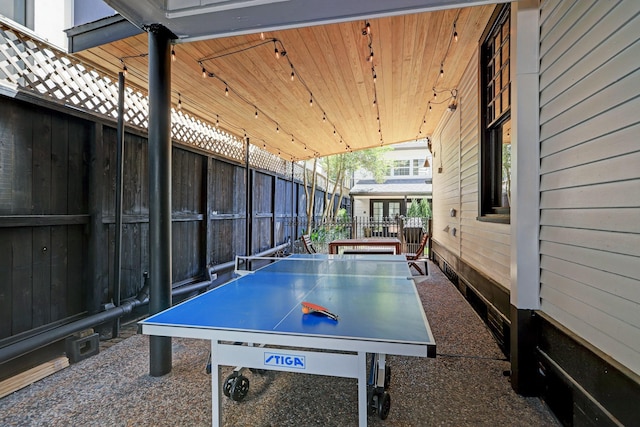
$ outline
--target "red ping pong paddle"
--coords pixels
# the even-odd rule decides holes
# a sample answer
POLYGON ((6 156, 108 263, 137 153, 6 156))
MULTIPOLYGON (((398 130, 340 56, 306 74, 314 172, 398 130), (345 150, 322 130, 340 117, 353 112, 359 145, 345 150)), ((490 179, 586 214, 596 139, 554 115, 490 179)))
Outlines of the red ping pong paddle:
POLYGON ((302 312, 305 314, 314 313, 319 313, 324 315, 334 320, 338 321, 338 315, 332 313, 326 308, 320 305, 304 301, 300 304, 302 304, 302 312))

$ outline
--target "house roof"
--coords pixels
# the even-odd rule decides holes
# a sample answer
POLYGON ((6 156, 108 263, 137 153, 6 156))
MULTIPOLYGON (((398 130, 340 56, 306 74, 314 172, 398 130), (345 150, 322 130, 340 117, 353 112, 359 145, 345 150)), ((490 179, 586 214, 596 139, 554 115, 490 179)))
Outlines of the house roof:
POLYGON ((362 180, 357 181, 350 191, 350 196, 414 196, 429 197, 432 193, 432 188, 431 179, 427 179, 423 178, 395 179, 388 179, 382 183, 378 183, 374 180, 370 179, 362 180))

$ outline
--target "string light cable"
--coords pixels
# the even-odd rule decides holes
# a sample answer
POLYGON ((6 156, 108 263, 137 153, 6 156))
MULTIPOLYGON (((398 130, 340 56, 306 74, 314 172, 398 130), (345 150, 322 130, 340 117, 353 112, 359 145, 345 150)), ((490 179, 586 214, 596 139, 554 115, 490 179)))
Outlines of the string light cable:
POLYGON ((369 51, 369 55, 366 60, 371 63, 371 70, 373 90, 373 103, 372 103, 376 110, 376 117, 378 132, 380 139, 380 143, 381 147, 384 143, 384 140, 382 134, 382 128, 380 120, 380 109, 377 91, 377 74, 375 68, 374 60, 373 41, 373 35, 371 29, 371 25, 369 21, 365 20, 364 22, 364 26, 362 30, 362 35, 367 37, 368 47, 369 51))
MULTIPOLYGON (((183 101, 190 106, 194 106, 197 111, 206 111, 208 108, 200 104, 196 101, 185 96, 180 92, 171 90, 173 94, 177 95, 177 103, 174 111, 178 117, 187 122, 194 123, 199 127, 205 127, 209 126, 208 121, 190 112, 183 111, 183 101)), ((229 122, 222 120, 217 113, 215 126, 212 127, 212 131, 216 134, 216 138, 226 143, 234 142, 239 145, 242 142, 240 137, 233 134, 235 133, 224 129, 236 129, 243 132, 246 137, 247 133, 244 128, 238 127, 229 122)), ((148 80, 148 76, 134 68, 127 67, 126 62, 127 59, 148 57, 148 53, 140 53, 142 54, 130 55, 118 58, 119 61, 122 65, 122 72, 126 75, 131 74, 144 81, 148 80)), ((280 156, 282 151, 260 139, 253 137, 254 140, 262 141, 262 147, 272 155, 272 151, 278 151, 280 156)), ((175 48, 172 48, 171 54, 172 62, 176 60, 175 48)), ((292 159, 291 162, 295 161, 295 157, 290 153, 284 153, 292 159)), ((313 156, 320 155, 314 151, 313 156)), ((129 87, 125 90, 130 91, 133 89, 129 87)), ((305 143, 304 149, 306 152, 307 148, 305 143)), ((145 91, 137 87, 143 93, 145 91)))
MULTIPOLYGON (((440 91, 436 90, 436 83, 434 83, 433 88, 434 100, 427 102, 421 123, 419 127, 416 139, 420 138, 422 134, 422 129, 425 124, 426 126, 426 117, 431 110, 432 105, 436 105, 443 104, 453 99, 453 103, 449 105, 449 111, 454 111, 457 107, 456 99, 457 97, 457 89, 446 89, 440 91), (451 96, 443 101, 435 102, 438 93, 449 92, 451 96)), ((459 36, 457 29, 457 23, 460 16, 461 9, 458 9, 455 17, 453 21, 449 39, 447 45, 447 47, 440 63, 440 67, 438 75, 436 77, 436 82, 444 77, 446 60, 449 54, 453 42, 458 42, 459 36)))
MULTIPOLYGON (((271 38, 255 43, 255 42, 245 46, 221 53, 207 56, 197 60, 202 70, 203 78, 213 78, 218 80, 225 85, 225 95, 232 94, 243 102, 253 107, 255 113, 254 116, 260 115, 273 123, 277 133, 283 133, 293 137, 293 133, 285 131, 279 124, 279 122, 234 88, 225 80, 205 67, 205 62, 211 61, 250 50, 269 44, 273 44, 276 59, 285 58, 289 66, 290 72, 291 80, 296 80, 309 92, 309 106, 318 107, 322 113, 322 118, 323 122, 327 122, 334 127, 334 132, 342 143, 345 144, 346 149, 350 149, 349 145, 343 142, 344 140, 341 134, 335 130, 336 126, 329 118, 326 112, 307 84, 302 76, 296 69, 288 54, 283 42, 276 38, 271 38)), ((305 149, 306 151, 306 144, 304 144, 305 149)))
POLYGON ((458 92, 457 88, 449 89, 438 89, 434 87, 433 90, 435 99, 437 94, 448 93, 449 96, 437 102, 432 100, 427 103, 427 108, 422 118, 421 124, 415 139, 423 138, 422 133, 422 127, 426 125, 426 121, 428 113, 432 110, 432 105, 441 105, 449 102, 448 109, 450 111, 454 111, 457 107, 457 100, 458 92))
MULTIPOLYGON (((242 127, 237 126, 230 122, 225 120, 218 114, 216 114, 216 120, 215 131, 221 134, 221 139, 228 141, 232 138, 236 139, 236 143, 240 143, 241 139, 238 135, 242 133, 253 141, 261 141, 263 148, 267 151, 272 152, 277 151, 281 154, 284 154, 295 160, 299 158, 290 153, 283 151, 277 147, 268 143, 263 139, 256 136, 242 127)), ((173 92, 179 95, 179 101, 182 101, 190 106, 194 106, 196 110, 204 111, 206 107, 196 101, 185 96, 178 92, 173 92)), ((190 119, 206 123, 207 121, 190 114, 189 113, 190 119)), ((309 150, 312 156, 320 154, 309 150)), ((308 150, 307 145, 303 144, 304 151, 308 150)), ((183 111, 177 114, 183 115, 183 111)))

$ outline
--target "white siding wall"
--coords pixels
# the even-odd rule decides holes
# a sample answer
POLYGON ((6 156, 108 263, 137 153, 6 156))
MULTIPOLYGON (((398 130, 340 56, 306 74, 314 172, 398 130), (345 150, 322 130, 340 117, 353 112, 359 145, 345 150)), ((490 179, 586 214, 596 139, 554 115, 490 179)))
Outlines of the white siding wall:
POLYGON ((540 241, 541 263, 541 309, 569 329, 636 373, 640 371, 640 1, 553 0, 541 2, 540 82, 541 218, 540 241))
POLYGON ((353 216, 360 217, 364 216, 365 217, 369 217, 370 215, 369 209, 370 205, 370 197, 354 197, 352 209, 353 216))
POLYGON ((478 67, 478 54, 476 53, 470 62, 459 86, 460 96, 461 124, 461 171, 460 175, 461 199, 461 258, 466 262, 507 288, 510 282, 510 226, 506 224, 483 222, 477 222, 479 197, 479 150, 478 67))
POLYGON ((458 97, 459 105, 455 114, 445 115, 433 135, 432 148, 436 153, 432 163, 433 177, 433 219, 434 239, 477 270, 507 288, 510 283, 510 225, 477 221, 478 212, 479 134, 478 87, 478 54, 476 53, 471 59, 458 87, 458 97), (453 207, 457 212, 456 217, 450 217, 450 211, 453 207), (457 231, 456 237, 452 235, 451 230, 455 227, 457 231), (437 172, 440 165, 444 168, 441 174, 437 172), (448 226, 448 232, 443 230, 448 226))
POLYGON ((432 138, 433 161, 432 165, 433 175, 433 238, 459 258, 460 252, 460 225, 459 221, 460 203, 460 182, 459 175, 460 141, 460 108, 454 112, 445 114, 442 119, 432 138), (455 209, 457 213, 455 217, 450 216, 450 209, 455 209))

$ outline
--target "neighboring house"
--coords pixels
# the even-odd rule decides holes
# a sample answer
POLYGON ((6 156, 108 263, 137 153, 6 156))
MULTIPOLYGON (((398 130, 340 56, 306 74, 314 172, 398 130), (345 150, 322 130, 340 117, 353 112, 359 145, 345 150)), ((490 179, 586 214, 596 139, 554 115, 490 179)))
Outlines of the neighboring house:
POLYGON ((413 200, 427 199, 430 203, 432 193, 430 159, 426 139, 391 146, 393 149, 385 153, 385 158, 391 162, 390 167, 384 181, 379 183, 374 180, 372 175, 364 171, 358 171, 354 176, 354 185, 350 190, 352 213, 354 217, 364 217, 379 220, 383 218, 393 218, 397 215, 405 216, 413 200))
POLYGON ((71 0, 0 0, 0 15, 5 17, 33 31, 37 36, 63 50, 67 50, 68 40, 64 30, 79 25, 94 21, 103 17, 117 14, 101 0, 83 0, 79 1, 71 0))

